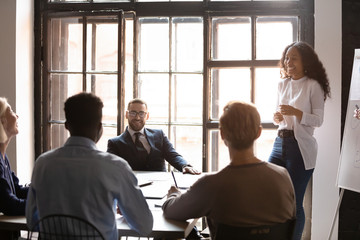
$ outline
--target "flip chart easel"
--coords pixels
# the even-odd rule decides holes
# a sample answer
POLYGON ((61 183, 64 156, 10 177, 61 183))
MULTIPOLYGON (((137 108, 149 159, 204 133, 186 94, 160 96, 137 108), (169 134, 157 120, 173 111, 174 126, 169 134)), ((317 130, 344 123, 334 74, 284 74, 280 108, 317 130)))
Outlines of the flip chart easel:
POLYGON ((345 189, 346 189, 360 193, 360 120, 353 117, 354 113, 354 110, 360 106, 360 49, 355 49, 351 82, 349 94, 346 118, 339 164, 337 180, 337 186, 341 189, 338 204, 334 216, 328 240, 331 238, 336 218, 338 214, 345 189))

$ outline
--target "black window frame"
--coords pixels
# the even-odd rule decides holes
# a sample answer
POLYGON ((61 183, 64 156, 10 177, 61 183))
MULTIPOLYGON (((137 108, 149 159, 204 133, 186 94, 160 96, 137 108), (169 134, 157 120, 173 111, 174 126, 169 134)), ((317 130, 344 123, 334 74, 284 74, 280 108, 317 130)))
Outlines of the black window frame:
MULTIPOLYGON (((35 1, 35 54, 34 58, 35 64, 34 70, 35 122, 35 157, 48 150, 49 134, 48 128, 49 124, 49 108, 46 69, 44 62, 46 58, 46 22, 49 16, 60 15, 78 16, 99 13, 104 14, 133 13, 136 19, 140 17, 152 17, 156 16, 177 17, 203 17, 204 28, 203 71, 203 115, 203 171, 207 171, 209 166, 207 161, 209 150, 208 129, 217 129, 219 124, 217 120, 211 120, 209 115, 211 111, 204 111, 209 108, 210 88, 210 69, 218 67, 265 66, 278 66, 278 60, 223 61, 215 60, 211 59, 210 43, 211 37, 211 17, 230 16, 271 16, 297 16, 299 19, 298 40, 304 41, 314 46, 314 0, 284 1, 223 1, 219 2, 206 0, 199 2, 138 2, 132 1, 128 2, 98 3, 94 3, 90 1, 87 3, 72 3, 68 2, 56 3, 52 3, 47 0, 35 1)), ((122 119, 125 103, 121 101, 121 96, 118 103, 118 134, 124 127, 124 119, 122 119)), ((276 127, 271 123, 262 123, 263 127, 271 129, 276 127)), ((118 90, 120 95, 124 90, 120 79, 118 90)), ((119 65, 118 74, 121 79, 122 70, 119 65)), ((253 48, 251 54, 255 54, 253 48)))

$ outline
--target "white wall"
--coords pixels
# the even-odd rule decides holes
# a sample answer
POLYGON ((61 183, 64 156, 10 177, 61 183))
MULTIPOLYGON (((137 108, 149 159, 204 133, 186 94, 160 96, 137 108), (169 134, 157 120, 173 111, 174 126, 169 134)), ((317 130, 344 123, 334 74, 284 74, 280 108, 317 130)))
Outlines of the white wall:
POLYGON ((33 84, 33 45, 33 0, 0 0, 0 30, 1 34, 0 53, 0 71, 1 75, 0 80, 0 96, 6 97, 14 110, 19 116, 19 134, 10 143, 7 152, 13 172, 14 170, 17 174, 21 183, 26 183, 30 181, 30 177, 34 160, 34 133, 33 84))
MULTIPOLYGON (((1 34, 0 55, 0 96, 7 98, 9 103, 16 112, 16 66, 15 62, 16 40, 16 1, 10 0, 2 0, 0 3, 0 30, 1 34)), ((9 158, 12 169, 16 170, 16 165, 15 138, 9 145, 7 150, 7 154, 9 158)))
MULTIPOLYGON (((317 164, 314 172, 313 183, 312 222, 312 240, 327 240, 330 232, 336 209, 338 203, 339 191, 336 185, 336 179, 340 152, 341 122, 341 50, 342 46, 341 15, 341 1, 337 0, 315 0, 315 49, 323 63, 329 77, 332 97, 326 102, 325 111, 324 122, 323 126, 316 130, 315 134, 318 141, 319 149, 317 164)), ((337 239, 338 232, 336 223, 331 239, 337 239)))
POLYGON ((34 162, 34 153, 35 155, 34 144, 34 78, 33 74, 34 64, 34 26, 34 10, 33 8, 34 4, 33 0, 17 0, 16 9, 16 86, 22 86, 16 88, 16 109, 19 116, 18 122, 20 129, 20 133, 17 137, 16 145, 17 161, 18 161, 16 170, 21 183, 26 183, 30 182, 32 170, 34 162))

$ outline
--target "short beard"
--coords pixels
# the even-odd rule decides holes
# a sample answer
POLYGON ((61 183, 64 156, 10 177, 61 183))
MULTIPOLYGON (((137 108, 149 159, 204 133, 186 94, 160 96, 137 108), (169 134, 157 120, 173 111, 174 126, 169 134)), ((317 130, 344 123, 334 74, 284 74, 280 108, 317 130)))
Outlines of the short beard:
POLYGON ((138 128, 131 122, 129 122, 129 125, 132 130, 136 131, 140 131, 144 126, 145 125, 143 121, 142 124, 140 128, 138 128))

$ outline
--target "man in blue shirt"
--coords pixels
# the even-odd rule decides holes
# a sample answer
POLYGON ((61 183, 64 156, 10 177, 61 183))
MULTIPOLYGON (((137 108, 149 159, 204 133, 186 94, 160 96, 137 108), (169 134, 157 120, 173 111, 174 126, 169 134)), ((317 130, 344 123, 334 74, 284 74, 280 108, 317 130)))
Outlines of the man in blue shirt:
POLYGON ((130 167, 126 161, 115 155, 97 150, 95 145, 102 135, 102 111, 103 103, 98 97, 88 93, 80 93, 67 99, 64 110, 66 119, 65 126, 71 135, 66 142, 63 147, 49 151, 41 155, 37 160, 34 167, 31 186, 29 190, 26 212, 27 223, 31 229, 39 218, 52 214, 66 214, 73 215, 87 220, 98 228, 105 238, 111 240, 118 240, 118 233, 115 218, 117 204, 118 208, 130 227, 142 235, 147 235, 152 231, 153 221, 152 214, 142 193, 137 184, 137 180, 130 167))

